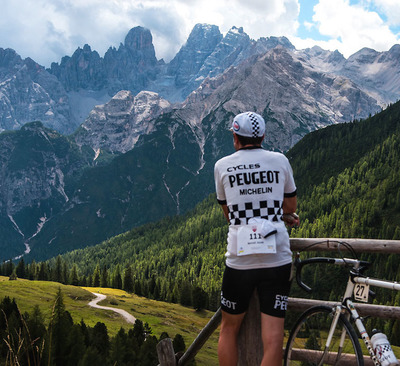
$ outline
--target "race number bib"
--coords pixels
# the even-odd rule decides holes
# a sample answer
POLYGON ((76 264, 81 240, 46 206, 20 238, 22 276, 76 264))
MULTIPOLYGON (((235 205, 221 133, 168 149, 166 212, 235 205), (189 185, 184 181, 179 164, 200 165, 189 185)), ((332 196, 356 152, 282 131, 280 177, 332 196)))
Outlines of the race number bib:
POLYGON ((255 254, 271 254, 276 253, 276 242, 275 235, 271 235, 265 238, 259 233, 260 227, 257 225, 243 225, 238 228, 237 237, 237 255, 240 256, 255 254))

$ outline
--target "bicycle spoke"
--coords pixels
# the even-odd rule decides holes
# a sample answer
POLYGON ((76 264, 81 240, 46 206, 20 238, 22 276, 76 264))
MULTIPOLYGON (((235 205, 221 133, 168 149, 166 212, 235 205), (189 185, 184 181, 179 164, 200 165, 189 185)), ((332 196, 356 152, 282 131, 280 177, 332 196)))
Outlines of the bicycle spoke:
POLYGON ((329 347, 326 347, 326 342, 333 318, 331 310, 325 307, 317 307, 304 313, 293 330, 289 339, 285 356, 285 364, 292 366, 312 366, 333 365, 337 366, 354 365, 362 365, 362 361, 359 361, 361 353, 358 341, 354 334, 354 330, 350 327, 348 321, 341 316, 334 331, 329 347))

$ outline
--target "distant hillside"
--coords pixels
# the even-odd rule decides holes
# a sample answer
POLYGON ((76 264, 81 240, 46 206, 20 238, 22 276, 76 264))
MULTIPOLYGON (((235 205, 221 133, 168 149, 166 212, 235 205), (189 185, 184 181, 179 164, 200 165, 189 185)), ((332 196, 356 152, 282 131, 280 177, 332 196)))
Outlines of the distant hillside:
POLYGON ((41 122, 33 122, 25 125, 18 131, 9 131, 0 133, 0 261, 12 258, 23 253, 25 249, 24 244, 37 235, 45 223, 60 212, 65 205, 70 205, 68 196, 73 188, 73 182, 79 179, 84 169, 92 164, 94 154, 92 150, 79 148, 73 141, 53 130, 44 127, 41 122))
MULTIPOLYGON (((299 190, 299 212, 302 222, 300 228, 292 231, 292 236, 311 237, 350 237, 400 239, 400 102, 381 113, 366 120, 331 127, 310 134, 289 152, 299 190)), ((157 223, 145 225, 111 239, 93 247, 68 253, 62 257, 69 266, 76 264, 82 276, 92 276, 96 268, 107 268, 111 278, 118 264, 121 269, 131 268, 135 282, 135 289, 148 296, 170 301, 179 301, 184 289, 200 287, 208 294, 209 307, 214 309, 218 300, 218 293, 223 267, 227 225, 215 200, 215 195, 211 196, 185 216, 165 219, 157 223)), ((398 260, 390 257, 383 260, 385 264, 377 268, 384 277, 396 279, 398 260)))
POLYGON ((295 236, 310 237, 347 237, 400 239, 400 103, 398 102, 380 113, 363 121, 344 124, 317 131, 307 136, 288 152, 288 156, 292 163, 299 189, 299 210, 302 214, 303 223, 295 236))

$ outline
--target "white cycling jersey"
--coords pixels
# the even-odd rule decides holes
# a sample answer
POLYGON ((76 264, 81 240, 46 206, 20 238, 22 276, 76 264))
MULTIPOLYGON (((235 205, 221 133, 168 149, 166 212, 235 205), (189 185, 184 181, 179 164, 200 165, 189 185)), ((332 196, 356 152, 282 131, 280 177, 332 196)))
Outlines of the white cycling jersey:
POLYGON ((229 219, 230 223, 227 242, 226 263, 228 267, 239 269, 249 269, 275 267, 290 263, 292 259, 292 253, 290 249, 289 235, 282 219, 282 206, 284 197, 292 197, 296 195, 296 189, 292 169, 288 160, 283 154, 265 150, 260 147, 242 148, 236 152, 217 161, 214 170, 217 198, 219 203, 227 205, 229 212, 229 219), (275 235, 276 253, 242 255, 238 255, 238 242, 237 238, 238 230, 241 226, 246 225, 251 218, 260 218, 265 219, 273 223, 277 230, 275 235))

